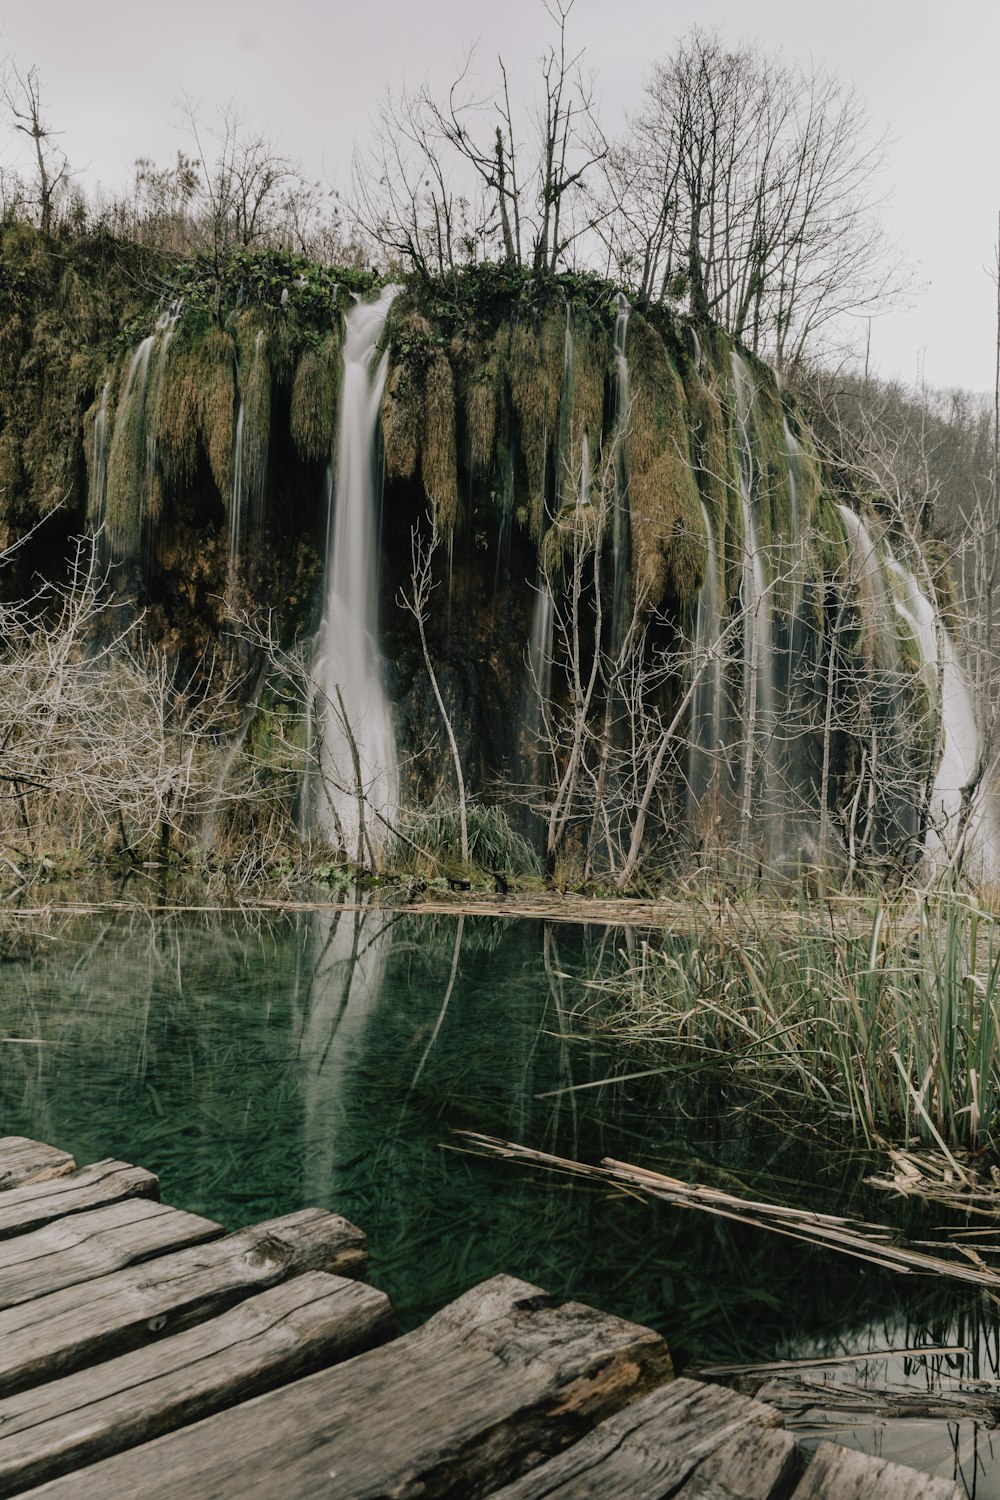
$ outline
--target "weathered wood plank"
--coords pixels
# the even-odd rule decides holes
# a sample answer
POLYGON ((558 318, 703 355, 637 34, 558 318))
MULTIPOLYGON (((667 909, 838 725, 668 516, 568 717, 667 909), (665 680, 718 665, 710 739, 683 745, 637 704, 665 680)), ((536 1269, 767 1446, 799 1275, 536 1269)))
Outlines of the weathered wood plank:
POLYGON ((74 1171, 76 1164, 72 1156, 67 1153, 49 1145, 22 1137, 9 1136, 0 1138, 0 1191, 17 1187, 27 1182, 53 1179, 74 1171))
MULTIPOLYGON (((557 1306, 535 1287, 499 1276, 458 1299, 421 1328, 395 1342, 96 1465, 86 1471, 88 1492, 105 1500, 130 1500, 155 1493, 157 1500, 184 1500, 211 1495, 214 1500, 315 1500, 369 1500, 390 1495, 433 1496, 438 1500, 475 1500, 577 1438, 638 1393, 670 1376, 667 1346, 654 1332, 575 1304, 557 1306)), ((66 1475, 30 1493, 56 1500, 80 1496, 80 1476, 66 1475)))
POLYGON ((218 1223, 138 1197, 59 1220, 38 1229, 0 1242, 0 1308, 9 1307, 114 1271, 157 1255, 224 1234, 218 1223))
POLYGON ((628 1405, 571 1447, 492 1495, 491 1500, 592 1500, 656 1500, 737 1495, 743 1500, 766 1500, 785 1495, 803 1465, 793 1436, 780 1429, 780 1417, 773 1409, 724 1389, 681 1378, 628 1405))
POLYGON ((387 1296, 364 1284, 316 1271, 301 1275, 249 1299, 219 1317, 156 1344, 0 1402, 0 1497, 84 1466, 195 1421, 308 1372, 371 1348, 390 1334, 393 1316, 387 1296))
POLYGON ((248 1296, 308 1270, 326 1270, 345 1277, 361 1277, 366 1267, 366 1237, 344 1218, 320 1209, 308 1209, 244 1229, 227 1237, 202 1244, 0 1311, 0 1392, 3 1396, 171 1335, 227 1309, 248 1296))
POLYGON ((792 1435, 780 1428, 745 1428, 730 1437, 707 1456, 678 1490, 669 1492, 672 1500, 746 1500, 784 1500, 802 1467, 803 1456, 792 1435))
POLYGON ((922 1473, 894 1463, 879 1459, 827 1442, 820 1442, 791 1500, 965 1500, 965 1492, 951 1480, 922 1473))
POLYGON ((0 1198, 0 1239, 28 1232, 56 1219, 130 1198, 141 1197, 156 1200, 159 1196, 159 1181, 155 1175, 137 1167, 113 1160, 105 1160, 71 1174, 52 1179, 36 1180, 4 1192, 0 1198))

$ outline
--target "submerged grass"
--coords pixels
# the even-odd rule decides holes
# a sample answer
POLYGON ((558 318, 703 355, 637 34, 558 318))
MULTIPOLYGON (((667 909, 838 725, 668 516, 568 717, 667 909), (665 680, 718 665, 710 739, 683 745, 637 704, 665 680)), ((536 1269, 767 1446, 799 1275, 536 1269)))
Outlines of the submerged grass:
POLYGON ((669 1056, 669 1066, 683 1058, 723 1065, 765 1092, 787 1094, 845 1117, 870 1141, 912 1135, 941 1148, 990 1146, 1000 1123, 1000 920, 968 894, 937 889, 898 909, 886 901, 825 909, 803 900, 776 922, 771 918, 704 913, 701 926, 644 943, 638 956, 602 991, 608 1002, 604 1017, 610 1029, 669 1056))

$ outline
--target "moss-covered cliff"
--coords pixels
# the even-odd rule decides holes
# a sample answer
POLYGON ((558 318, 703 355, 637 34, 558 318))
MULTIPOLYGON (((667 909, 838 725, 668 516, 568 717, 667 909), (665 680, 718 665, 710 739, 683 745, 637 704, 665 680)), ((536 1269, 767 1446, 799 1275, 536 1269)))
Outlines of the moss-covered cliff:
MULTIPOLYGON (((380 581, 381 634, 408 798, 419 803, 450 782, 437 713, 412 621, 395 603, 409 575, 411 534, 433 509, 444 537, 427 637, 473 793, 533 783, 523 800, 547 809, 550 856, 555 829, 592 872, 599 820, 573 790, 564 810, 539 785, 539 753, 556 784, 576 755, 603 788, 636 722, 625 724, 622 650, 638 651, 627 670, 642 673, 643 766, 658 779, 649 839, 663 854, 705 840, 687 825, 685 746, 698 739, 718 763, 710 780, 717 808, 762 810, 739 790, 759 764, 795 819, 821 804, 841 818, 862 772, 871 710, 856 682, 887 667, 870 640, 874 629, 899 670, 909 713, 922 666, 911 641, 865 611, 847 532, 802 414, 781 392, 771 371, 714 328, 696 329, 659 308, 624 315, 614 288, 589 276, 536 277, 490 265, 469 271, 446 293, 406 285, 393 303, 382 339, 387 365, 380 425, 384 463, 380 581), (552 597, 556 620, 546 745, 526 745, 525 657, 543 591, 552 597), (716 614, 705 640, 719 662, 711 746, 691 722, 705 694, 689 696, 707 608, 716 614), (593 729, 589 763, 565 726, 582 712, 593 729), (759 708, 751 754, 744 753, 748 705, 759 708), (658 726, 670 725, 676 744, 656 758, 658 726), (757 553, 748 572, 747 517, 755 528, 757 553)), ((99 529, 117 595, 144 607, 146 631, 193 664, 213 650, 232 653, 235 626, 267 608, 285 644, 316 626, 327 538, 345 310, 374 280, 274 252, 173 264, 107 240, 51 240, 22 225, 6 226, 0 244, 0 544, 30 538, 10 559, 0 584, 9 596, 29 592, 32 573, 59 574, 71 535, 99 529)), ((887 802, 917 796, 933 765, 933 743, 917 733, 887 802)), ((869 812, 871 849, 900 851, 892 807, 869 812)), ((713 813, 717 835, 738 839, 740 830, 713 813)))

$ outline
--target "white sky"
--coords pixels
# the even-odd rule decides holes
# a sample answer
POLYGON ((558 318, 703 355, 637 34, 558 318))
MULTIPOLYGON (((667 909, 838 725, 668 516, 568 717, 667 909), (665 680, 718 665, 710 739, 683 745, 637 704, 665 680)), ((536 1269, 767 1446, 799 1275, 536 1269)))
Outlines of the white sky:
MULTIPOLYGON (((371 108, 388 83, 450 83, 456 62, 478 37, 484 76, 498 50, 525 79, 553 32, 539 0, 217 0, 0 0, 0 52, 41 72, 47 119, 58 129, 72 164, 109 187, 124 185, 139 154, 167 164, 185 143, 176 103, 184 92, 199 100, 206 118, 231 98, 311 174, 347 187, 353 139, 365 136, 371 108)), ((606 0, 576 0, 571 33, 596 75, 603 125, 612 134, 638 98, 645 69, 694 24, 717 29, 729 43, 748 38, 794 62, 815 62, 854 84, 868 104, 874 129, 890 131, 883 222, 913 263, 921 286, 910 310, 887 314, 872 328, 872 361, 883 374, 981 390, 993 388, 996 289, 990 279, 1000 201, 1000 5, 994 0, 606 0)), ((6 130, 0 136, 0 160, 14 161, 14 147, 6 130)))

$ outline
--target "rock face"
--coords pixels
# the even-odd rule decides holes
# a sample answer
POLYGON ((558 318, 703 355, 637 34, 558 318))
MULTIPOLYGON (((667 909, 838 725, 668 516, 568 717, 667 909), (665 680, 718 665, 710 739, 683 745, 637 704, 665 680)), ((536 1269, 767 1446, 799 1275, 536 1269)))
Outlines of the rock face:
MULTIPOLYGON (((923 559, 894 557, 890 514, 876 502, 864 523, 831 490, 800 412, 779 390, 772 370, 737 349, 719 329, 695 329, 661 309, 629 310, 609 286, 573 277, 528 281, 487 266, 449 294, 407 287, 392 301, 377 353, 387 360, 375 451, 377 644, 391 708, 403 806, 455 791, 451 756, 426 661, 432 665, 471 793, 492 798, 515 789, 551 865, 630 879, 643 861, 698 857, 721 843, 756 861, 791 864, 816 857, 906 865, 916 858, 939 805, 936 845, 947 851, 961 790, 937 788, 939 671, 925 644, 937 604, 923 559), (423 633, 398 599, 410 586, 414 534, 429 539, 432 514, 438 528, 423 633)), ((371 276, 318 268, 286 255, 236 256, 221 280, 206 261, 164 275, 135 247, 79 239, 61 247, 18 225, 4 231, 5 280, 0 303, 0 541, 33 536, 9 561, 0 585, 9 598, 25 592, 33 572, 59 575, 72 536, 95 529, 117 596, 144 608, 147 632, 193 668, 208 650, 254 654, 232 640, 236 622, 270 609, 284 645, 318 630, 333 540, 344 319, 355 298, 372 292, 371 276)), ((946 749, 963 736, 945 726, 946 749)))

